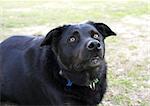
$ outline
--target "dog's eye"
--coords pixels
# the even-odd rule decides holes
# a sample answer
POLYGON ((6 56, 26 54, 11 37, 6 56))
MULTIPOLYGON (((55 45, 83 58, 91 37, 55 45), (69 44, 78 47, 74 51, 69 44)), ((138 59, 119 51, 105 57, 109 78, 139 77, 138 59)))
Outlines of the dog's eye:
POLYGON ((96 39, 100 37, 99 36, 98 34, 94 34, 93 37, 94 38, 96 39))
POLYGON ((76 41, 76 38, 73 36, 69 38, 69 43, 72 43, 76 41))
POLYGON ((97 39, 99 38, 99 34, 96 32, 92 30, 90 33, 92 38, 97 39))

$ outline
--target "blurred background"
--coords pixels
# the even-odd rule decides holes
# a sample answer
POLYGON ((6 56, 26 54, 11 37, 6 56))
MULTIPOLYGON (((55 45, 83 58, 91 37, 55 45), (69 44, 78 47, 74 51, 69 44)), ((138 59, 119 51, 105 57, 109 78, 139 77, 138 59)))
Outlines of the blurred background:
POLYGON ((117 33, 117 37, 110 37, 105 40, 106 46, 106 60, 108 64, 108 89, 103 101, 99 106, 150 106, 150 34, 150 0, 0 0, 0 42, 10 36, 23 34, 24 35, 36 35, 40 34, 44 35, 53 28, 65 24, 75 23, 82 22, 88 20, 98 22, 102 22, 108 25, 113 31, 117 33))

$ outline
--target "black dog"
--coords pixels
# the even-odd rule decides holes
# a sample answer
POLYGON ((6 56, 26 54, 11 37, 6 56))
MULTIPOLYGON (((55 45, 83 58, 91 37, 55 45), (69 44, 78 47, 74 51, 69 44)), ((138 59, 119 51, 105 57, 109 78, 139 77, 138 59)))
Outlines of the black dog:
POLYGON ((102 23, 87 22, 79 24, 71 25, 66 25, 54 29, 49 32, 46 37, 39 37, 31 36, 33 37, 21 36, 14 36, 9 38, 0 44, 0 81, 1 86, 0 87, 1 101, 10 101, 14 103, 28 105, 91 105, 95 105, 100 103, 106 90, 107 85, 106 78, 107 69, 106 64, 104 58, 105 50, 104 39, 108 36, 112 35, 116 35, 108 26, 102 23))

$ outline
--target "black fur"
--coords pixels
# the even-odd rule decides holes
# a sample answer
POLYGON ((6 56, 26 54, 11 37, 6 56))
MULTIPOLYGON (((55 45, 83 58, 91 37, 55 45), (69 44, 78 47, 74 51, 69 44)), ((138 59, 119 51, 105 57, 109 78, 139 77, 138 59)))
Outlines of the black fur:
POLYGON ((107 83, 107 68, 103 53, 105 48, 104 43, 104 38, 112 34, 116 34, 108 27, 107 29, 105 26, 105 31, 99 27, 94 25, 94 22, 87 23, 74 25, 66 25, 52 30, 48 33, 46 37, 40 36, 37 37, 33 36, 14 36, 9 38, 1 43, 0 46, 0 81, 1 87, 0 85, 1 102, 9 101, 17 104, 26 105, 88 105, 96 105, 100 103, 106 91, 107 83), (71 36, 69 34, 74 31, 79 33, 75 33, 83 39, 70 44, 66 43, 66 39, 71 36), (86 47, 89 41, 93 42, 97 42, 101 44, 101 49, 97 49, 89 50, 86 47), (99 37, 98 39, 93 39, 89 33, 91 30, 98 31, 99 37), (93 83, 93 79, 100 79, 96 84, 95 82, 95 87, 91 88, 90 89, 89 84, 93 83), (91 63, 91 58, 96 60, 95 56, 99 57, 97 64, 95 63, 91 63), (70 80, 74 83, 70 86, 67 86, 68 80, 70 80))

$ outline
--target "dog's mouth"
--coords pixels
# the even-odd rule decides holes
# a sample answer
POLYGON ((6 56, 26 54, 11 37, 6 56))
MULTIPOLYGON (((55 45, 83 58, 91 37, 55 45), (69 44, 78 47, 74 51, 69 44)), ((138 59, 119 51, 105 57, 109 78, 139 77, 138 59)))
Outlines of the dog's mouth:
POLYGON ((89 58, 79 64, 78 62, 78 64, 74 64, 73 67, 75 68, 72 68, 76 71, 80 71, 87 70, 88 68, 88 70, 92 68, 96 68, 100 66, 101 62, 101 58, 98 56, 93 56, 89 58))
POLYGON ((92 67, 98 67, 100 64, 100 57, 98 56, 93 56, 95 57, 91 57, 89 60, 89 66, 92 67))

